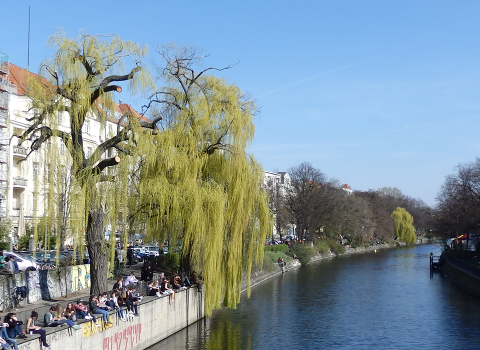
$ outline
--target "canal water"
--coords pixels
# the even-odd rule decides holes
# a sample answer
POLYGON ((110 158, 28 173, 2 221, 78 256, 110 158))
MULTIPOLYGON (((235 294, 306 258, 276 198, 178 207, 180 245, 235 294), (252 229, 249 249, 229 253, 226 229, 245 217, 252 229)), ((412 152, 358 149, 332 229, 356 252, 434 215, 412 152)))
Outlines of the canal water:
POLYGON ((250 349, 420 349, 480 349, 480 299, 465 292, 436 272, 431 278, 429 268, 429 252, 440 255, 440 247, 436 245, 417 245, 419 246, 380 250, 371 253, 343 256, 315 262, 273 278, 253 288, 251 299, 244 297, 236 310, 224 309, 216 311, 210 318, 197 323, 153 346, 149 350, 250 349))

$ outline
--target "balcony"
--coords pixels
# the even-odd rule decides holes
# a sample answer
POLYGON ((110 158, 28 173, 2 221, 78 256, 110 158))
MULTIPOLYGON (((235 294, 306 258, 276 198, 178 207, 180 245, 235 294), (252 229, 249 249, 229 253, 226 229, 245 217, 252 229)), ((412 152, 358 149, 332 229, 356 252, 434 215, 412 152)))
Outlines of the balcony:
POLYGON ((24 178, 20 177, 14 177, 13 180, 13 186, 16 187, 25 187, 27 186, 27 182, 28 180, 24 178))
POLYGON ((21 157, 26 157, 28 153, 28 148, 19 146, 13 146, 13 152, 14 156, 21 157))

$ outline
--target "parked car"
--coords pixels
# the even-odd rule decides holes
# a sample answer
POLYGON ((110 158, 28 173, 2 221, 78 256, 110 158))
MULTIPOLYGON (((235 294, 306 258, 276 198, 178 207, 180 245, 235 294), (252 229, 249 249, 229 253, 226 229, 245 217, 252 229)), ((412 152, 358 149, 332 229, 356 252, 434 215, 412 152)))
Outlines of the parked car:
POLYGON ((40 265, 35 261, 27 255, 19 253, 4 251, 3 252, 4 258, 6 258, 12 256, 14 257, 20 271, 34 271, 40 268, 40 265))
POLYGON ((159 247, 157 246, 145 246, 144 245, 143 250, 145 254, 145 255, 152 256, 159 256, 159 247))

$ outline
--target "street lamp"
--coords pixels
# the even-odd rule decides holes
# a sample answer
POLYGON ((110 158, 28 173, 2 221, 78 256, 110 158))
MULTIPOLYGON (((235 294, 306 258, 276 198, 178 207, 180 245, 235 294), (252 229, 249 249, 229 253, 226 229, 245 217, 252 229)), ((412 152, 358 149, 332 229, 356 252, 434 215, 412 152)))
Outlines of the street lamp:
POLYGON ((29 237, 29 251, 34 251, 34 237, 32 233, 29 237))

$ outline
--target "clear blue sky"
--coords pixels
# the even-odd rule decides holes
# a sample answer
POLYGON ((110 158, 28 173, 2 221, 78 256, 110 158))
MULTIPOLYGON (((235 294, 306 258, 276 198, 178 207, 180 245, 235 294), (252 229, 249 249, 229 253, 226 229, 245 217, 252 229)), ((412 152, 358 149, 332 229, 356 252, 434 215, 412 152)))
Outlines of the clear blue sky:
POLYGON ((57 28, 63 28, 69 36, 77 36, 81 28, 90 34, 117 34, 126 39, 150 46, 150 60, 155 57, 154 47, 170 42, 202 48, 211 55, 205 64, 220 67, 239 62, 234 68, 221 74, 230 82, 234 83, 255 98, 262 111, 256 119, 257 135, 250 149, 267 171, 282 171, 305 161, 356 190, 364 190, 387 186, 400 188, 404 194, 422 199, 432 206, 445 176, 453 172, 456 165, 474 160, 480 153, 480 20, 480 1, 357 1, 141 1, 42 1, 2 1, 2 26, 0 38, 0 51, 10 54, 10 62, 27 67, 27 40, 28 6, 31 6, 30 70, 37 71, 39 63, 54 52, 44 44, 57 28))

